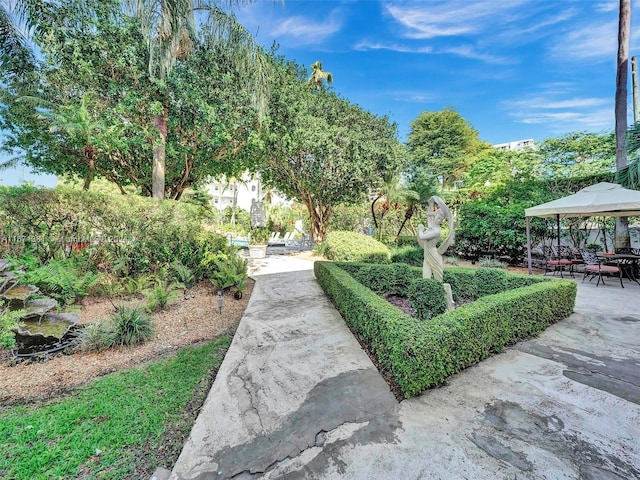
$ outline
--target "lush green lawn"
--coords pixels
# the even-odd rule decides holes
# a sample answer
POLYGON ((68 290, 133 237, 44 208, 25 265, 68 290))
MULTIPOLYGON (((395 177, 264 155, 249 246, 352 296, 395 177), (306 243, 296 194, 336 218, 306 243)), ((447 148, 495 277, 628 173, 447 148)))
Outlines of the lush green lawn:
POLYGON ((182 349, 176 357, 152 364, 143 369, 132 369, 110 375, 94 382, 69 396, 40 405, 14 406, 0 410, 0 479, 49 479, 92 478, 106 479, 149 478, 157 466, 171 467, 181 450, 184 437, 190 430, 194 415, 208 391, 212 372, 217 370, 230 343, 230 337, 221 337, 201 347, 187 347, 182 349))

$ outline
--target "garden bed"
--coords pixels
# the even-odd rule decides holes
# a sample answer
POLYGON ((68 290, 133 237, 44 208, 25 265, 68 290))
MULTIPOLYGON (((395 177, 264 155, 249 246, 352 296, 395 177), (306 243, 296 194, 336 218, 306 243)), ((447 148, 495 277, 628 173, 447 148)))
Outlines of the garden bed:
MULTIPOLYGON (((233 334, 250 298, 254 282, 248 279, 243 298, 235 301, 231 293, 225 293, 223 313, 218 313, 216 290, 209 282, 203 282, 186 291, 165 310, 153 314, 154 335, 151 340, 137 346, 113 348, 100 352, 78 352, 71 354, 58 354, 43 362, 31 362, 12 365, 10 352, 0 351, 2 358, 0 366, 0 404, 7 404, 56 397, 103 375, 135 366, 175 351, 183 346, 198 343, 226 334, 233 334)), ((79 306, 80 323, 89 323, 113 314, 115 305, 125 304, 131 306, 144 304, 144 299, 135 297, 110 300, 106 298, 85 298, 79 306)))
POLYGON ((381 265, 315 262, 316 278, 343 316, 348 325, 366 347, 387 380, 392 382, 391 388, 405 397, 416 395, 425 389, 442 384, 448 377, 520 340, 540 333, 549 325, 569 315, 573 310, 577 288, 575 282, 528 275, 513 275, 500 272, 483 272, 483 281, 474 281, 477 270, 455 268, 445 269, 445 280, 452 285, 454 298, 467 297, 470 290, 477 300, 425 321, 410 317, 374 292, 399 293, 417 281, 422 281, 420 269, 401 264, 381 265), (346 270, 368 285, 363 285, 346 270))

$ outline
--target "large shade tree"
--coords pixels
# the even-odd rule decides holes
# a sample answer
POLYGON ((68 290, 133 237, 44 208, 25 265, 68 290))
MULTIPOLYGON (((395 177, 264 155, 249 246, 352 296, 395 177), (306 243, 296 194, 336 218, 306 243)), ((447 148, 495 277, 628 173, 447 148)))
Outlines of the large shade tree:
POLYGON ((233 15, 223 9, 234 5, 251 2, 243 0, 128 0, 132 11, 140 21, 141 27, 149 48, 148 64, 149 77, 156 88, 155 94, 153 125, 155 132, 153 148, 152 194, 155 199, 163 199, 165 195, 165 169, 168 122, 168 95, 167 80, 176 62, 188 57, 198 24, 210 25, 213 38, 235 53, 234 57, 242 68, 247 80, 252 81, 257 102, 264 98, 263 87, 266 83, 262 77, 261 51, 254 43, 250 34, 238 23, 233 15), (196 11, 202 14, 196 23, 196 11))
POLYGON ((455 180, 459 179, 467 168, 473 161, 477 152, 489 146, 479 140, 477 131, 452 107, 448 107, 441 111, 424 112, 412 122, 408 140, 408 147, 412 163, 409 173, 413 175, 421 170, 425 171, 438 179, 442 187, 451 186, 455 180))
POLYGON ((328 221, 336 205, 362 200, 371 187, 384 172, 397 170, 401 157, 401 149, 397 138, 396 127, 385 118, 378 117, 324 89, 317 89, 307 84, 305 71, 295 64, 273 59, 273 84, 268 115, 260 148, 260 173, 266 184, 274 187, 287 196, 303 203, 309 212, 313 240, 318 243, 324 240, 328 221))
MULTIPOLYGON (((41 53, 37 78, 27 83, 23 78, 9 78, 0 90, 4 102, 0 123, 8 132, 5 146, 7 150, 24 150, 24 160, 37 170, 58 175, 74 174, 90 180, 94 173, 115 182, 124 193, 126 185, 136 185, 144 195, 151 195, 151 156, 155 132, 149 121, 153 116, 155 86, 150 82, 147 71, 147 47, 136 18, 122 14, 119 0, 107 0, 97 3, 90 16, 69 4, 49 5, 40 19, 40 33, 33 38, 41 53)), ((171 76, 167 78, 167 96, 168 127, 165 190, 168 197, 178 199, 186 189, 212 176, 235 173, 247 168, 242 150, 256 130, 257 114, 250 89, 233 50, 227 49, 213 30, 214 26, 204 25, 192 42, 189 56, 174 66, 171 76)))

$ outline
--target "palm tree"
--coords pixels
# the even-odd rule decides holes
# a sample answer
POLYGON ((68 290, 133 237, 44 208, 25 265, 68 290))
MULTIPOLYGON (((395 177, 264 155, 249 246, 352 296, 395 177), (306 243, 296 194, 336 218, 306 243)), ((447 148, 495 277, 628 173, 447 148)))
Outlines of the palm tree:
MULTIPOLYGON (((619 19, 617 65, 615 105, 616 162, 616 170, 623 170, 627 164, 627 151, 626 147, 627 129, 627 89, 629 54, 630 18, 631 0, 619 0, 619 19)), ((616 221, 615 248, 630 247, 630 240, 627 217, 618 217, 616 221)))
POLYGON ((0 8, 0 71, 13 75, 20 74, 33 70, 35 65, 35 58, 27 39, 16 22, 22 22, 26 28, 33 26, 31 19, 37 18, 36 11, 37 4, 28 0, 19 1, 15 0, 13 9, 8 5, 3 4, 0 8))
POLYGON ((236 52, 235 59, 246 74, 246 80, 253 86, 254 102, 260 113, 264 108, 267 82, 262 78, 265 68, 260 49, 256 46, 251 35, 237 21, 234 15, 221 10, 232 5, 252 3, 252 0, 127 0, 129 9, 138 17, 149 48, 149 77, 158 87, 158 108, 153 121, 156 132, 153 148, 152 197, 159 200, 164 199, 165 175, 164 176, 167 132, 167 93, 166 80, 176 62, 185 58, 189 53, 192 38, 196 36, 196 11, 205 12, 204 24, 210 25, 212 34, 207 39, 213 43, 220 43, 236 52))
POLYGON ((314 86, 314 88, 319 89, 323 87, 323 81, 326 81, 328 83, 333 83, 333 75, 329 72, 323 71, 322 67, 322 63, 320 61, 316 61, 311 65, 312 73, 307 82, 308 83, 314 86))

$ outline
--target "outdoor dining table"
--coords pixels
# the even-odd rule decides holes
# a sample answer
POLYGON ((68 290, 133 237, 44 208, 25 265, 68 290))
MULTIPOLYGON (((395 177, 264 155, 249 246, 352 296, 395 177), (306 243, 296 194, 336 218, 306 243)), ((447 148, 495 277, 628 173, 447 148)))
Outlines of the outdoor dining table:
POLYGON ((629 279, 636 282, 640 285, 640 282, 635 274, 638 262, 640 259, 640 255, 608 253, 598 253, 598 257, 607 262, 614 262, 621 269, 623 274, 629 279))

